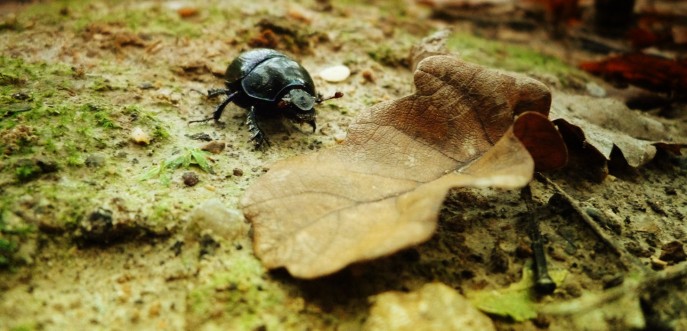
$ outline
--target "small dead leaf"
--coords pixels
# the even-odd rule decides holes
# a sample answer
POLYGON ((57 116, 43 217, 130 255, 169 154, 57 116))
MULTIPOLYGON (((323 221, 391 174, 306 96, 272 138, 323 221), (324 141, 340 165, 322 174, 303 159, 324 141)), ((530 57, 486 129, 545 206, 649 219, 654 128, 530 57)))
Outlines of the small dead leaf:
POLYGON ((479 311, 465 298, 452 288, 441 283, 431 283, 425 285, 420 289, 410 293, 388 292, 377 295, 372 299, 373 303, 369 317, 366 321, 363 329, 367 331, 386 330, 421 330, 425 331, 436 330, 462 330, 466 331, 475 330, 481 331, 496 330, 490 318, 479 311))
MULTIPOLYGON (((506 288, 498 290, 489 290, 473 292, 468 292, 466 295, 473 304, 479 309, 487 313, 499 316, 512 318, 515 322, 522 322, 537 317, 538 309, 532 290, 534 286, 534 277, 530 262, 524 266, 522 277, 520 281, 512 284, 506 288)), ((565 280, 567 273, 565 270, 551 270, 550 275, 556 284, 560 284, 565 280)))
POLYGON ((526 148, 514 134, 512 128, 514 115, 522 114, 517 121, 525 121, 532 131, 556 130, 550 122, 531 119, 548 115, 551 94, 543 84, 523 76, 513 76, 462 61, 449 56, 434 56, 421 61, 415 74, 416 94, 379 104, 362 113, 350 127, 347 138, 341 145, 312 154, 299 156, 276 163, 248 189, 241 202, 243 211, 254 227, 254 250, 267 268, 286 267, 295 277, 312 278, 332 273, 353 262, 377 258, 427 240, 435 230, 440 207, 448 189, 458 186, 514 188, 525 186, 533 176, 534 162, 526 148))

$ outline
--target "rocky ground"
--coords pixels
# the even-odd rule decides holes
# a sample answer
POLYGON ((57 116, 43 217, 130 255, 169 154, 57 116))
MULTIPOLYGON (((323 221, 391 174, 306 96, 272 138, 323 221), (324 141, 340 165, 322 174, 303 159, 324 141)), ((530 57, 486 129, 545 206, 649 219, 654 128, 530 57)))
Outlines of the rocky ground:
MULTIPOLYGON (((398 98, 413 92, 410 48, 438 29, 449 27, 453 32, 447 43, 448 50, 468 61, 528 74, 551 87, 555 108, 574 103, 583 111, 608 102, 634 115, 618 101, 628 93, 576 69, 573 62, 587 53, 546 39, 529 38, 546 32, 485 33, 484 26, 434 19, 428 9, 411 2, 297 1, 286 4, 258 1, 212 1, 202 5, 190 2, 136 1, 7 2, 0 4, 0 236, 0 330, 131 329, 189 330, 384 329, 388 320, 400 317, 384 310, 405 299, 410 311, 418 311, 413 302, 452 302, 459 292, 490 316, 484 322, 502 330, 567 329, 687 329, 687 284, 684 260, 687 159, 660 148, 652 161, 633 167, 628 149, 612 135, 599 134, 615 143, 608 151, 608 169, 588 145, 569 144, 570 162, 568 167, 536 177, 530 186, 532 198, 530 209, 518 190, 469 189, 451 190, 442 209, 438 230, 429 241, 385 258, 357 264, 329 276, 312 280, 295 279, 284 270, 267 271, 253 253, 250 228, 238 205, 244 191, 277 160, 333 147, 345 139, 348 127, 360 112, 380 102, 398 98), (313 134, 277 120, 263 123, 272 143, 268 150, 254 150, 245 125, 245 111, 231 104, 224 113, 224 125, 187 122, 209 116, 218 100, 208 100, 203 91, 221 86, 226 65, 242 51, 257 47, 278 48, 298 60, 313 74, 318 91, 326 96, 340 90, 345 96, 318 106, 317 131, 313 134), (558 285, 551 295, 531 295, 531 253, 527 215, 538 217, 551 275, 558 285), (317 73, 340 63, 351 69, 351 76, 339 83, 326 82, 317 73), (494 299, 527 306, 503 307, 484 303, 494 299), (437 281, 449 287, 425 287, 437 281), (518 283, 521 289, 502 290, 518 283), (575 57, 555 56, 572 52, 575 57)), ((684 105, 675 104, 672 118, 661 117, 658 110, 637 115, 640 128, 655 125, 679 142, 687 138, 684 105)), ((613 116, 604 127, 644 141, 664 140, 615 127, 613 116)), ((447 324, 455 316, 431 317, 447 324)))

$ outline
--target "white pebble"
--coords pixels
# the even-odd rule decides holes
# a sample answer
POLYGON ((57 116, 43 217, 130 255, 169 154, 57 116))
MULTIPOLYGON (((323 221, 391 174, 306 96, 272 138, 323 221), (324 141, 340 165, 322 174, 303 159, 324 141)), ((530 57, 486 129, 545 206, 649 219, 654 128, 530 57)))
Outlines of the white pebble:
POLYGON ((211 199, 196 207, 190 214, 190 221, 187 226, 186 230, 189 235, 193 235, 199 237, 204 233, 210 233, 228 240, 236 240, 247 236, 250 227, 246 223, 243 214, 239 211, 228 207, 217 199, 211 199))
POLYGON ((587 92, 591 95, 595 97, 605 97, 606 95, 606 90, 601 86, 593 82, 590 82, 586 84, 586 86, 587 92))
POLYGON ((328 82, 341 82, 347 79, 350 75, 350 70, 347 66, 343 65, 336 65, 323 69, 319 74, 321 78, 328 82))
POLYGON ((145 132, 142 128, 138 127, 134 127, 131 133, 131 138, 135 143, 142 144, 150 144, 151 140, 151 138, 149 134, 145 132))

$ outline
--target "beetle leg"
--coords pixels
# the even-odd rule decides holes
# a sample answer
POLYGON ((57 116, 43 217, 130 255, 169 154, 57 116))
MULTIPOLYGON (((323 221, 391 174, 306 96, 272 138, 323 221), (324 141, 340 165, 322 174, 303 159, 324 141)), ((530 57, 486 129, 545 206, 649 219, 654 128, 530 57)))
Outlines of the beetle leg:
POLYGON ((316 130, 316 123, 314 119, 312 120, 306 122, 306 123, 311 126, 313 131, 312 130, 313 134, 316 130))
POLYGON ((228 94, 228 96, 223 102, 219 104, 213 113, 213 118, 216 123, 218 123, 221 116, 225 108, 239 92, 237 91, 230 94, 228 94))
POLYGON ((238 91, 227 95, 229 96, 218 105, 213 113, 213 117, 209 117, 199 120, 195 120, 187 122, 190 123, 195 123, 206 122, 212 120, 216 121, 214 122, 216 123, 220 123, 220 121, 219 120, 225 108, 232 100, 238 93, 238 91))
POLYGON ((213 98, 220 95, 225 94, 227 94, 228 95, 231 91, 227 89, 217 88, 213 89, 209 89, 207 92, 208 96, 208 98, 213 98))
POLYGON ((259 126, 256 119, 256 113, 253 105, 247 113, 247 119, 246 124, 248 125, 248 129, 251 134, 250 141, 254 142, 256 148, 259 149, 263 147, 269 147, 270 143, 262 130, 259 126))

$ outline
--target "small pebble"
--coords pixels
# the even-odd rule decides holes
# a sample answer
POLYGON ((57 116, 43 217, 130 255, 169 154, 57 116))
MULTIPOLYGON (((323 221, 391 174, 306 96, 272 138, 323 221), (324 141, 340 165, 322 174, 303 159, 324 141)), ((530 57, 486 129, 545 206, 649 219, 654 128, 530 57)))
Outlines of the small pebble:
POLYGON ((305 9, 303 8, 297 7, 293 7, 288 10, 287 15, 289 18, 308 24, 310 24, 313 18, 312 17, 313 15, 305 9))
POLYGON ((346 133, 339 133, 341 134, 336 134, 334 137, 335 142, 338 144, 342 143, 344 142, 346 137, 346 133))
POLYGON ((27 100, 31 97, 25 93, 21 92, 17 92, 17 93, 12 94, 12 98, 16 100, 27 100))
POLYGON ((87 167, 97 168, 103 166, 105 162, 105 158, 101 156, 97 155, 90 155, 86 158, 85 163, 87 167))
POLYGON ((198 133, 188 136, 190 139, 204 141, 212 141, 213 139, 209 134, 201 132, 202 133, 198 133))
POLYGON ((238 168, 234 168, 233 171, 233 175, 236 176, 240 177, 241 176, 244 174, 242 169, 238 168))
POLYGON ((136 143, 141 144, 146 144, 144 145, 150 144, 151 140, 151 138, 149 134, 145 132, 142 128, 138 127, 134 127, 132 131, 130 136, 132 140, 136 143))
POLYGON ((597 84, 593 82, 588 82, 585 87, 586 87, 587 91, 591 96, 598 97, 605 97, 606 95, 606 91, 604 88, 597 84))
POLYGON ((658 258, 652 257, 650 258, 652 269, 657 270, 661 270, 665 269, 668 265, 668 262, 662 260, 658 258))
POLYGON ((185 172, 182 176, 182 177, 184 184, 190 187, 195 186, 199 181, 198 175, 194 172, 185 172))
POLYGON ((154 85, 152 83, 148 82, 144 82, 138 85, 139 89, 147 90, 148 89, 153 89, 154 87, 154 85))
POLYGON ((320 77, 328 82, 341 82, 347 79, 350 75, 350 70, 347 66, 343 65, 332 66, 324 69, 320 72, 320 77))
POLYGON ((374 83, 375 82, 375 78, 373 72, 370 70, 365 70, 362 72, 362 76, 365 81, 370 83, 374 83))
POLYGON ((184 231, 202 241, 210 241, 215 236, 229 240, 234 240, 246 236, 249 230, 249 226, 245 222, 243 215, 239 210, 229 208, 217 199, 211 199, 196 207, 190 214, 190 222, 184 231), (213 234, 209 238, 207 234, 213 234))
POLYGON ((226 145, 224 142, 220 141, 212 141, 205 145, 201 148, 202 150, 207 151, 214 154, 220 154, 224 149, 226 145))
POLYGON ((668 262, 672 264, 681 262, 687 260, 687 254, 686 254, 682 243, 678 241, 673 241, 663 245, 661 254, 659 258, 660 260, 668 262))
POLYGON ((199 14, 199 10, 197 8, 193 7, 184 7, 177 9, 177 11, 178 15, 182 18, 187 18, 195 16, 199 14))
POLYGON ((491 319, 486 315, 473 306, 471 302, 454 289, 441 283, 436 282, 427 284, 417 290, 407 293, 395 291, 384 292, 373 297, 369 315, 362 329, 367 330, 482 330, 487 331, 496 329, 491 319))

